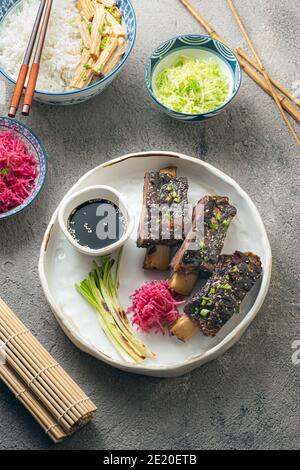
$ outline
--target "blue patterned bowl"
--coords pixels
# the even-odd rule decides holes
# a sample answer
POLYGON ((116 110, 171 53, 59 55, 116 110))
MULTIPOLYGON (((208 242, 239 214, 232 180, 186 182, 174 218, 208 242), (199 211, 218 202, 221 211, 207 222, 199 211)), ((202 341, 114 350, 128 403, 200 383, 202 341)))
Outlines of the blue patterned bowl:
POLYGON ((230 49, 220 42, 204 35, 185 35, 176 37, 165 42, 156 49, 151 56, 146 66, 145 75, 145 80, 148 91, 153 101, 163 112, 175 119, 188 122, 198 122, 209 119, 219 114, 233 99, 237 94, 241 86, 242 76, 240 65, 236 57, 230 49), (203 114, 188 114, 175 111, 163 105, 156 97, 154 91, 154 85, 157 74, 165 68, 173 64, 181 54, 197 58, 212 57, 219 63, 221 68, 229 73, 232 85, 229 97, 223 105, 211 112, 203 114))
MULTIPOLYGON (((127 32, 127 37, 128 45, 127 50, 121 62, 111 73, 101 80, 81 90, 77 90, 63 93, 44 92, 36 91, 34 97, 35 101, 37 101, 51 105, 69 105, 81 103, 101 93, 112 81, 116 77, 123 67, 132 51, 135 42, 136 34, 136 15, 130 0, 118 0, 117 3, 119 8, 123 15, 123 20, 125 28, 127 32)), ((0 0, 0 23, 4 18, 11 8, 12 8, 23 0, 0 0)), ((0 64, 0 71, 11 83, 15 84, 15 81, 2 69, 0 64)))
POLYGON ((39 174, 37 177, 35 189, 31 195, 24 201, 22 205, 18 206, 10 211, 5 213, 0 213, 0 221, 19 213, 29 206, 35 199, 41 191, 45 181, 47 170, 47 159, 45 150, 43 145, 30 129, 19 122, 13 119, 2 117, 0 117, 0 134, 14 128, 14 132, 20 140, 24 142, 30 153, 35 157, 39 164, 39 174))

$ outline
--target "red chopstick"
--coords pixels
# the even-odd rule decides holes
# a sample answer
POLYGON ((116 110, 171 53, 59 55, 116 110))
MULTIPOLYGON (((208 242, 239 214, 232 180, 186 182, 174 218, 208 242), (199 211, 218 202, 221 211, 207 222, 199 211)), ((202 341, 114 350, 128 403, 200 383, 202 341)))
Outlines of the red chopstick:
POLYGON ((47 0, 41 0, 41 1, 32 31, 24 58, 23 63, 20 69, 18 77, 13 94, 10 105, 8 116, 14 118, 16 115, 19 105, 27 75, 29 69, 29 65, 40 24, 46 4, 47 0))
POLYGON ((29 115, 32 104, 38 76, 40 65, 41 58, 45 41, 46 36, 49 22, 53 0, 45 0, 45 8, 43 18, 39 35, 36 48, 34 59, 31 68, 28 82, 24 98, 22 110, 22 114, 25 116, 29 115))

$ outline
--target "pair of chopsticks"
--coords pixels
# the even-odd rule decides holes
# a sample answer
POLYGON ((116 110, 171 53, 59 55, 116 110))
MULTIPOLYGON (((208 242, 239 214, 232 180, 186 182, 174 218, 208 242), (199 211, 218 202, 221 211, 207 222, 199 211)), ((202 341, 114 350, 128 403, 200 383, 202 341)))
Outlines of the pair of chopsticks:
MULTIPOLYGON (((300 112, 292 103, 292 101, 299 106, 300 104, 300 100, 298 99, 283 86, 271 77, 266 71, 258 55, 255 50, 232 0, 227 0, 230 7, 241 30, 245 37, 256 60, 252 60, 241 48, 237 48, 236 52, 241 66, 245 72, 252 79, 268 94, 274 99, 280 110, 282 116, 288 127, 291 131, 298 145, 300 146, 300 140, 288 118, 284 111, 288 112, 299 125, 300 123, 300 112), (278 89, 281 93, 274 89, 274 85, 278 89)), ((201 14, 192 6, 188 0, 180 0, 181 2, 192 15, 204 28, 211 37, 224 43, 222 39, 201 14)))
POLYGON ((18 77, 11 101, 8 116, 14 118, 17 112, 25 83, 28 74, 30 62, 35 45, 36 47, 33 62, 31 66, 27 87, 25 92, 22 110, 22 114, 26 116, 29 115, 32 104, 38 76, 41 58, 46 36, 53 2, 53 0, 41 0, 41 1, 32 31, 22 65, 20 69, 18 77))

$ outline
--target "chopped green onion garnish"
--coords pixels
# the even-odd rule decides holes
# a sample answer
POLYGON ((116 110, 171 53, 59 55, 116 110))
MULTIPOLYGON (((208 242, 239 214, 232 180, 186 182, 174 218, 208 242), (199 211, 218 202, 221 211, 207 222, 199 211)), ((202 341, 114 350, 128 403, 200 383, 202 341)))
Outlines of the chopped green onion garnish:
POLYGON ((210 310, 206 309, 202 309, 200 313, 201 316, 206 318, 210 312, 210 310))
POLYGON ((87 62, 84 66, 84 68, 87 70, 89 70, 93 67, 89 64, 87 62))
POLYGON ((101 43, 100 49, 103 50, 104 50, 107 45, 109 38, 107 35, 106 37, 104 37, 101 43))
POLYGON ((5 167, 7 168, 2 168, 0 171, 0 175, 3 176, 5 176, 9 174, 10 172, 10 168, 9 168, 5 167))
POLYGON ((223 284, 222 286, 222 284, 218 286, 218 289, 224 290, 228 290, 232 289, 232 286, 231 285, 227 283, 228 284, 223 284))

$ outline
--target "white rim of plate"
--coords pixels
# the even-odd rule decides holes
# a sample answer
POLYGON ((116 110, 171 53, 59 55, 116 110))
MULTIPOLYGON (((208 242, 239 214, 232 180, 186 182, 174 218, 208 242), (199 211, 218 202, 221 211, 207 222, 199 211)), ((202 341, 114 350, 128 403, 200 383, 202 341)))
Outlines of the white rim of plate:
POLYGON ((191 370, 212 360, 225 353, 234 344, 238 341, 255 318, 262 306, 268 292, 271 278, 272 266, 272 254, 270 245, 265 227, 259 212, 252 200, 236 181, 212 165, 199 159, 181 153, 164 151, 149 151, 127 154, 104 163, 84 174, 70 189, 66 194, 53 214, 45 233, 41 246, 39 262, 39 274, 43 290, 47 300, 59 324, 65 333, 75 344, 80 349, 110 365, 117 368, 135 373, 147 373, 163 372, 161 371, 179 373, 182 369, 187 371, 191 370), (49 289, 44 267, 44 262, 48 244, 51 236, 51 230, 57 218, 59 208, 63 201, 73 193, 81 183, 84 180, 93 173, 103 168, 111 166, 132 158, 146 158, 152 156, 159 156, 172 157, 183 160, 189 161, 198 165, 206 168, 212 173, 235 188, 236 191, 246 200, 256 215, 258 224, 265 236, 264 240, 267 262, 264 268, 264 274, 258 295, 254 304, 241 322, 217 345, 208 351, 193 356, 179 363, 170 365, 158 365, 128 364, 118 359, 113 359, 101 351, 97 348, 93 349, 77 331, 70 330, 60 309, 52 295, 49 289))

